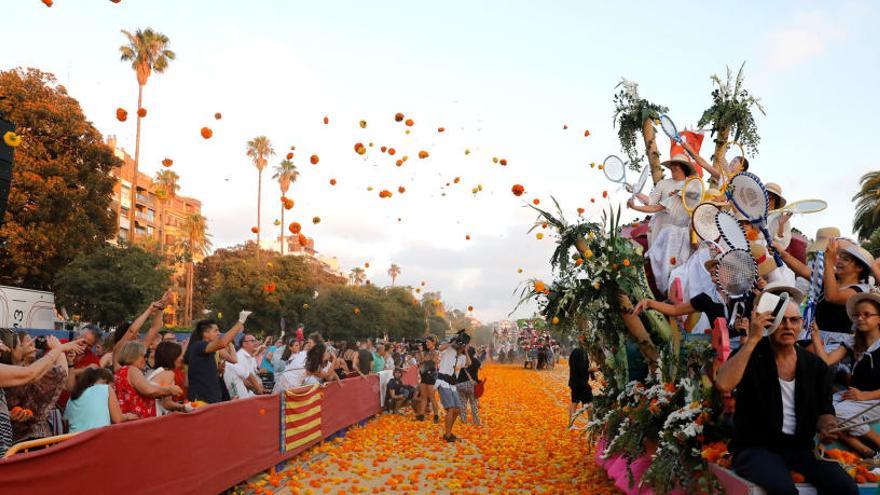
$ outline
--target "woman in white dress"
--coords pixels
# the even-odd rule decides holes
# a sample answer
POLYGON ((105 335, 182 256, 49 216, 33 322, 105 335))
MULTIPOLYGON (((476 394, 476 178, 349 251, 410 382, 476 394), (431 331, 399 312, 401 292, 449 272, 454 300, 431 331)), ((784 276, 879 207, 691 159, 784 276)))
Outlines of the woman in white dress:
POLYGON ((273 389, 273 393, 302 386, 306 375, 305 367, 307 352, 303 348, 302 342, 298 341, 293 341, 285 349, 281 357, 286 361, 283 372, 277 378, 273 389))
POLYGON ((696 175, 695 167, 684 154, 678 154, 661 164, 670 169, 672 178, 659 181, 648 196, 641 194, 637 195, 646 205, 636 205, 631 198, 627 203, 628 208, 653 215, 649 223, 648 243, 649 248, 646 254, 650 261, 658 289, 665 293, 668 289, 670 272, 676 267, 685 263, 691 253, 690 238, 690 217, 681 200, 681 192, 687 179, 696 175))

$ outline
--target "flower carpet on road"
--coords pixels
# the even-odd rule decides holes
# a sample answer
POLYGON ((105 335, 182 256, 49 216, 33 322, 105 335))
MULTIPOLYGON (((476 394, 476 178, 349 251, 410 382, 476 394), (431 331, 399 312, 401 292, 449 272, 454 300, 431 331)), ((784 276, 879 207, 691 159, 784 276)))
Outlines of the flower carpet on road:
POLYGON ((267 494, 355 494, 359 493, 432 494, 539 493, 543 494, 602 493, 618 493, 603 471, 594 461, 594 454, 582 434, 566 430, 568 391, 563 378, 567 370, 560 366, 550 372, 526 370, 519 366, 489 364, 480 374, 488 380, 480 411, 483 427, 456 423, 455 432, 461 441, 450 444, 441 439, 441 426, 430 421, 416 422, 410 409, 405 415, 384 414, 360 428, 351 428, 345 438, 330 442, 306 452, 274 474, 266 475, 238 488, 237 492, 267 494))

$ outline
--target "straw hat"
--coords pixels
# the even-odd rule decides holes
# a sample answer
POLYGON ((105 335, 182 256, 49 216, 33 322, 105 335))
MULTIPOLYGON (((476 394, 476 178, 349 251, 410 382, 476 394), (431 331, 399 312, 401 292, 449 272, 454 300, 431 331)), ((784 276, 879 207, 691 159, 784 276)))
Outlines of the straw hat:
POLYGON ((750 251, 757 264, 759 277, 765 277, 778 268, 772 255, 769 255, 765 247, 756 243, 750 243, 750 251))
POLYGON ((688 176, 692 176, 696 174, 696 168, 687 155, 679 153, 679 154, 674 155, 668 160, 661 163, 661 165, 671 169, 672 164, 677 164, 685 167, 688 171, 686 175, 688 176))
POLYGON ((858 293, 847 299, 846 306, 846 311, 851 320, 855 321, 854 317, 856 306, 860 303, 867 300, 872 301, 880 307, 880 294, 873 292, 869 292, 867 293, 858 293))
POLYGON ((840 237, 841 234, 839 229, 835 227, 825 227, 817 230, 816 236, 816 240, 807 247, 807 253, 818 252, 824 251, 827 247, 828 241, 834 238, 840 237))
POLYGON ((763 292, 770 293, 778 295, 784 292, 788 293, 791 300, 800 305, 803 301, 805 297, 804 292, 797 288, 786 284, 782 282, 771 282, 766 285, 763 292))
POLYGON ((858 261, 864 265, 870 270, 871 266, 874 262, 874 258, 868 251, 852 241, 845 239, 840 239, 840 249, 852 256, 858 261))
POLYGON ((787 200, 782 196, 782 189, 778 184, 774 183, 766 183, 764 186, 768 193, 768 194, 772 194, 777 197, 778 203, 776 209, 781 208, 787 204, 787 200))

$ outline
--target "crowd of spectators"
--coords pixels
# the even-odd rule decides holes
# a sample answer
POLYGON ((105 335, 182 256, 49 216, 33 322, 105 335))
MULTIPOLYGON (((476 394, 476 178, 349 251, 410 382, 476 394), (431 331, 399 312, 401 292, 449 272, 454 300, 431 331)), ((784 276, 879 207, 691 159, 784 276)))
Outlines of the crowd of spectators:
MULTIPOLYGON (((93 324, 82 327, 73 340, 62 344, 56 337, 32 337, 26 332, 0 328, 0 457, 16 443, 152 417, 191 411, 203 405, 251 397, 314 384, 325 386, 341 380, 388 372, 384 409, 401 414, 406 406, 412 406, 415 419, 422 419, 429 409, 438 421, 439 410, 431 376, 439 363, 436 337, 414 342, 392 342, 389 338, 354 341, 325 341, 318 332, 305 336, 301 327, 293 335, 261 339, 244 329, 250 312, 242 310, 236 323, 224 333, 213 319, 196 322, 190 336, 182 339, 164 330, 163 311, 171 297, 169 292, 131 322, 123 324, 106 334, 93 324), (404 369, 417 366, 422 383, 407 386, 402 380, 404 369), (149 323, 146 333, 140 332, 149 323)), ((468 397, 474 423, 479 423, 477 402, 469 384, 476 381, 480 364, 473 348, 456 359, 455 372, 464 397, 468 397)))

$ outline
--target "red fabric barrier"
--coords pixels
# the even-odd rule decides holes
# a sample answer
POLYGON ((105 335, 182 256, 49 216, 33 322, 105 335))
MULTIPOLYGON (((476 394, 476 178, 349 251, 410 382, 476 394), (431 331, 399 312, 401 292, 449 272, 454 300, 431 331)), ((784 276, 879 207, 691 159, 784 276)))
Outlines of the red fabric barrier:
MULTIPOLYGON (((206 406, 188 414, 175 414, 87 431, 64 443, 39 451, 16 455, 0 462, 0 494, 54 495, 60 493, 189 494, 214 494, 296 455, 307 447, 284 453, 280 452, 280 395, 270 395, 206 406)), ((364 379, 359 377, 345 380, 343 384, 330 384, 325 390, 321 430, 324 437, 379 413, 378 377, 374 375, 364 379)), ((404 381, 413 384, 417 377, 416 367, 405 371, 404 381)))

